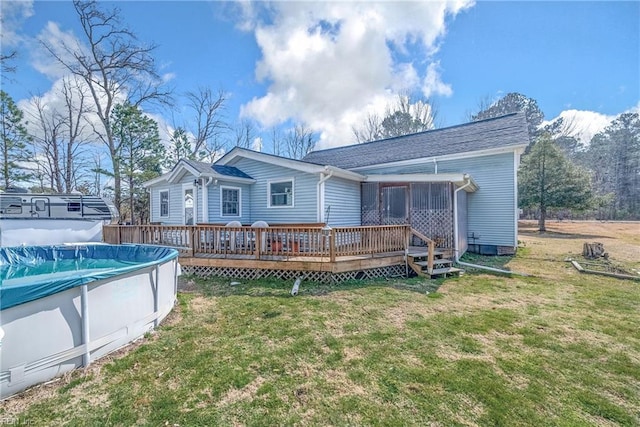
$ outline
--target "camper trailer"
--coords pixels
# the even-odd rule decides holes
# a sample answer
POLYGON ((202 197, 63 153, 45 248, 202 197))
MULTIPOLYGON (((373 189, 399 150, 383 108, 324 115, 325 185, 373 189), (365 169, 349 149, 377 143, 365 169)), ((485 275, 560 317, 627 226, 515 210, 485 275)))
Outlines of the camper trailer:
POLYGON ((102 225, 106 223, 117 222, 118 214, 114 205, 109 201, 96 196, 89 196, 78 194, 41 194, 8 191, 0 194, 0 246, 38 245, 102 241, 102 225))

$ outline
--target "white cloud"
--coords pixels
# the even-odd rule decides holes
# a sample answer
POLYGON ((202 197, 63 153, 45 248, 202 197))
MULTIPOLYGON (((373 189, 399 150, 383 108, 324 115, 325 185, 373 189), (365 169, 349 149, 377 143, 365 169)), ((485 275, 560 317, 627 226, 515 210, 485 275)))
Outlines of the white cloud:
POLYGON ((0 11, 2 30, 0 33, 2 46, 7 47, 14 47, 18 45, 23 41, 23 37, 18 32, 24 21, 25 20, 33 15, 33 1, 29 0, 30 1, 4 1, 0 2, 0 11))
POLYGON ((608 126, 615 117, 592 111, 570 109, 561 112, 559 116, 549 121, 542 122, 541 126, 545 126, 561 118, 564 120, 563 129, 571 136, 575 137, 584 144, 588 144, 593 136, 608 126))
POLYGON ((437 62, 430 62, 431 55, 438 50, 440 40, 446 31, 445 19, 472 5, 469 1, 449 2, 278 2, 255 6, 263 9, 261 14, 244 2, 240 4, 245 12, 242 28, 253 30, 263 56, 256 66, 256 78, 269 83, 268 91, 264 96, 253 99, 242 107, 242 114, 256 119, 266 126, 277 125, 290 119, 306 123, 310 128, 321 133, 320 146, 342 145, 353 142, 352 126, 361 124, 369 112, 383 113, 386 106, 401 92, 420 90, 427 96, 437 95, 450 96, 452 87, 442 81, 437 62), (405 58, 410 46, 414 51, 417 45, 424 54, 414 62, 395 58, 405 58), (269 19, 258 20, 256 16, 267 14, 269 19))
POLYGON ((451 96, 453 93, 452 86, 441 81, 439 67, 439 62, 434 62, 429 64, 426 75, 423 82, 422 91, 424 95, 428 98, 435 95, 451 96))
MULTIPOLYGON (((50 46, 54 54, 67 63, 74 63, 74 58, 70 52, 83 52, 88 55, 89 53, 85 47, 75 36, 71 31, 64 32, 57 23, 49 21, 38 35, 37 40, 45 43, 50 46)), ((41 73, 52 79, 57 79, 62 77, 68 73, 68 70, 57 60, 39 43, 33 45, 32 54, 32 64, 35 69, 41 73)))

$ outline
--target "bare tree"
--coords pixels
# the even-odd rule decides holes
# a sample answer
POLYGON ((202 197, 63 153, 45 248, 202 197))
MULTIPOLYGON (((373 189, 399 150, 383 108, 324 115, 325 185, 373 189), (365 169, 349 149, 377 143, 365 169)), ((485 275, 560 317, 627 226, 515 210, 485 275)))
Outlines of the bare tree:
POLYGON ((257 136, 257 133, 255 125, 251 120, 243 119, 236 124, 233 130, 233 140, 234 146, 250 149, 253 145, 254 140, 257 136))
POLYGON ((282 133, 279 128, 274 126, 270 130, 270 135, 272 146, 272 153, 278 156, 282 155, 282 147, 284 144, 283 140, 284 138, 282 133))
POLYGON ((86 126, 86 116, 89 112, 87 100, 89 95, 84 87, 77 81, 77 77, 71 76, 63 78, 60 93, 64 102, 63 106, 59 108, 46 103, 42 97, 34 97, 31 102, 35 110, 32 120, 40 129, 34 138, 35 160, 38 164, 39 173, 44 173, 48 178, 48 183, 53 190, 59 192, 70 192, 75 190, 77 179, 81 173, 83 152, 82 148, 83 142, 82 135, 86 126))
POLYGON ((381 122, 383 122, 379 115, 373 113, 369 113, 366 118, 364 123, 359 128, 355 126, 352 127, 352 131, 356 139, 357 143, 362 143, 379 139, 382 134, 383 130, 381 122))
POLYGON ((42 45, 62 66, 85 83, 91 95, 95 113, 99 120, 99 124, 91 122, 98 139, 106 145, 111 159, 114 182, 114 197, 116 206, 121 207, 121 180, 118 147, 114 140, 111 128, 111 112, 117 103, 127 100, 135 106, 152 101, 167 101, 169 93, 161 90, 161 80, 156 71, 152 53, 156 46, 152 45, 146 46, 138 42, 136 35, 121 23, 118 9, 101 10, 97 1, 83 1, 75 0, 73 4, 82 28, 82 39, 73 44, 63 40, 56 42, 49 40, 41 40, 42 45))
POLYGON ((0 69, 2 74, 5 75, 9 73, 15 73, 16 68, 13 62, 17 57, 17 50, 13 50, 8 53, 0 53, 0 61, 1 67, 0 69))
POLYGON ((188 100, 188 104, 194 113, 195 119, 194 125, 189 128, 195 139, 192 144, 192 154, 194 158, 201 159, 205 157, 210 157, 212 161, 222 147, 220 135, 228 127, 224 121, 222 115, 227 97, 227 95, 222 89, 215 93, 209 88, 199 88, 197 92, 188 92, 186 96, 188 100))
POLYGON ((317 141, 312 131, 303 124, 297 124, 284 135, 285 150, 285 156, 294 159, 301 159, 313 149, 317 141))
POLYGON ((35 110, 36 116, 34 121, 38 123, 39 129, 38 135, 34 137, 34 143, 35 159, 37 166, 38 176, 40 180, 41 188, 47 186, 58 192, 63 192, 62 175, 60 165, 62 164, 61 141, 63 138, 65 120, 63 116, 45 104, 42 97, 34 97, 31 102, 35 110))
POLYGON ((431 101, 427 99, 421 99, 413 100, 410 94, 399 94, 395 102, 386 106, 384 118, 374 114, 369 114, 363 124, 359 127, 353 127, 352 130, 357 142, 359 143, 405 135, 429 130, 435 127, 437 112, 431 101))

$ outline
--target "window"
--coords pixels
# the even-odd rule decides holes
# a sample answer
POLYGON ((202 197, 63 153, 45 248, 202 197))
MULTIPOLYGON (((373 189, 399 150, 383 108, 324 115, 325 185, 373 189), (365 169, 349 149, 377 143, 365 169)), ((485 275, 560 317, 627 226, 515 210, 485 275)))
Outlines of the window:
POLYGON ((235 188, 221 187, 221 216, 230 216, 237 217, 241 216, 241 197, 239 188, 235 188))
POLYGON ((270 182, 269 185, 269 207, 291 207, 294 205, 293 200, 293 180, 286 180, 288 181, 270 182))
POLYGON ((67 203, 67 211, 70 212, 80 212, 81 210, 81 204, 78 202, 71 202, 67 203))
POLYGON ((46 201, 44 200, 36 200, 35 203, 35 208, 36 212, 42 212, 46 211, 46 201))
POLYGON ((8 196, 3 195, 0 199, 0 213, 13 214, 22 214, 22 200, 20 197, 8 196))
POLYGON ((163 217, 168 217, 169 215, 169 191, 167 190, 163 190, 165 191, 160 191, 160 216, 163 217))

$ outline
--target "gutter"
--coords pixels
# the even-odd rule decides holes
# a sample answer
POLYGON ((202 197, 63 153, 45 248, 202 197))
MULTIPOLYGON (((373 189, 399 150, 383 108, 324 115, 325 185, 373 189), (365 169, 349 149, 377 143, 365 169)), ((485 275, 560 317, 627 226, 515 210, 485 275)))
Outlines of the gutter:
POLYGON ((515 272, 481 265, 468 263, 460 261, 460 256, 458 244, 458 212, 457 193, 472 184, 472 182, 468 174, 464 174, 465 184, 454 191, 454 213, 453 211, 454 219, 454 252, 455 262, 460 265, 472 268, 485 270, 504 274, 528 277, 529 275, 522 273, 515 272))
POLYGON ((208 213, 208 191, 207 187, 210 185, 214 178, 210 176, 205 183, 204 178, 201 178, 202 186, 201 185, 202 191, 202 221, 205 223, 209 222, 208 213))
POLYGON ((334 171, 327 166, 326 165, 325 170, 329 172, 327 174, 321 173, 321 177, 317 184, 317 196, 318 202, 317 206, 318 210, 317 214, 318 222, 324 222, 324 182, 331 178, 333 175, 334 171))
POLYGON ((458 234, 459 236, 458 227, 458 212, 457 193, 467 187, 471 186, 472 183, 469 175, 464 173, 463 179, 464 177, 465 184, 455 190, 454 191, 453 203, 454 235, 454 250, 455 258, 456 262, 459 262, 459 256, 460 258, 458 243, 458 234))

